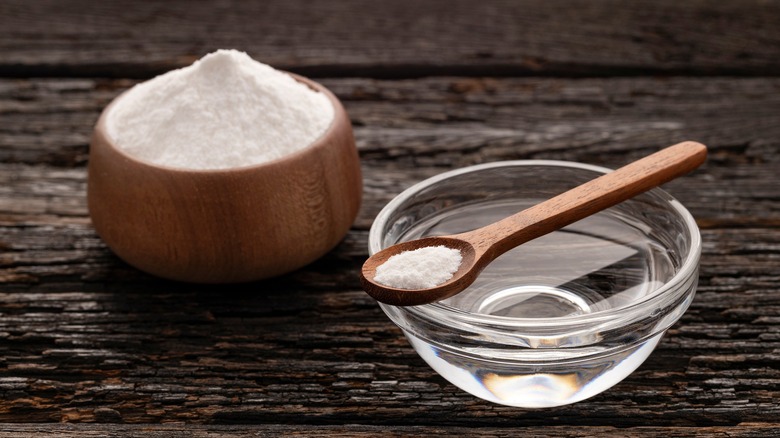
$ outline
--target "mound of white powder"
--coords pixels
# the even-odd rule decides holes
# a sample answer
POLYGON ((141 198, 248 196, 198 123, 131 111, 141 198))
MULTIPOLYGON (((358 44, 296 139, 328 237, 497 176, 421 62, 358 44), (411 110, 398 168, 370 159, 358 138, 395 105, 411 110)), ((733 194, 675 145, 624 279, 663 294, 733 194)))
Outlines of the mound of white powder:
POLYGON ((248 166, 274 160, 304 148, 316 140, 329 128, 334 116, 334 108, 326 96, 298 82, 288 75, 250 58, 246 53, 233 50, 220 50, 205 56, 190 66, 166 73, 132 88, 113 107, 107 118, 107 133, 120 148, 136 158, 167 166, 190 169, 219 169, 248 166))
POLYGON ((458 269, 462 260, 462 256, 459 250, 441 246, 431 246, 409 251, 404 251, 389 258, 382 265, 378 266, 373 280, 383 285, 401 289, 425 289, 437 286, 449 280, 458 269))

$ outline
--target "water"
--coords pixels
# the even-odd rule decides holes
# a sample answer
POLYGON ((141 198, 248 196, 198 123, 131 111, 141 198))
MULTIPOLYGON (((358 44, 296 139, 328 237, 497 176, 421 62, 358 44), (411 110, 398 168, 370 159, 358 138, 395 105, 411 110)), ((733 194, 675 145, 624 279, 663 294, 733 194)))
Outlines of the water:
MULTIPOLYGON (((650 294, 675 274, 675 261, 649 231, 648 226, 614 210, 608 210, 525 244, 499 257, 483 271, 476 282, 461 293, 442 302, 447 305, 472 313, 519 318, 550 318, 584 314, 621 307, 650 294)), ((492 351, 488 349, 460 350, 432 344, 407 331, 405 336, 425 361, 441 375, 457 386, 481 398, 505 405, 524 407, 551 407, 575 402, 595 395, 614 385, 636 369, 649 356, 664 332, 625 348, 595 354, 583 359, 574 356, 582 352, 564 348, 535 348, 492 351)), ((526 200, 510 202, 486 202, 459 207, 436 214, 435 218, 419 222, 400 236, 390 236, 395 241, 437 235, 455 234, 488 224, 519 211, 538 202, 526 200)), ((544 347, 543 339, 536 347, 544 347)))
MULTIPOLYGON (((580 221, 565 228, 524 244, 506 253, 491 263, 480 275, 475 283, 462 293, 442 302, 447 305, 473 313, 522 318, 547 318, 583 314, 624 306, 649 294, 674 276, 675 266, 664 247, 647 234, 648 226, 608 210, 580 221)), ((478 205, 469 205, 438 213, 435 218, 419 222, 405 233, 402 240, 409 240, 425 236, 453 234, 477 228, 508 216, 534 204, 531 200, 510 202, 485 202, 478 205)))

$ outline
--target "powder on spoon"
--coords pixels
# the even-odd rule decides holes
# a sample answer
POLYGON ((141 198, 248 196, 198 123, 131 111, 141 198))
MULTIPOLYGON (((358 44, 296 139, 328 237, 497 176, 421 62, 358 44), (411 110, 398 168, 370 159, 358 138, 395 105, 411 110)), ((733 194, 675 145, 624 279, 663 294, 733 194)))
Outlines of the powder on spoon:
POLYGON ((382 264, 376 268, 375 281, 386 286, 402 289, 425 289, 435 287, 449 280, 458 269, 462 260, 462 256, 459 250, 441 246, 431 246, 409 251, 404 251, 389 258, 382 264))
POLYGON ((328 97, 297 81, 287 74, 252 59, 246 53, 233 50, 220 50, 205 56, 190 66, 169 72, 131 88, 113 107, 107 119, 107 131, 118 147, 134 157, 157 164, 186 169, 221 169, 247 166, 271 161, 305 148, 320 137, 329 127, 334 117, 334 109, 328 97))

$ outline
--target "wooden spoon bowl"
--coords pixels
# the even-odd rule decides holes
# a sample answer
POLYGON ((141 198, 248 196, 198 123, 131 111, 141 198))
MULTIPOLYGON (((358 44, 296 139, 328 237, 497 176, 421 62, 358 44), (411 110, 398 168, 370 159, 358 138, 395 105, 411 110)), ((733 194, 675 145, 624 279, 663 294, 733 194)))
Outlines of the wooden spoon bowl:
POLYGON ((91 139, 88 182, 88 205, 93 224, 98 234, 117 255, 131 265, 157 276, 184 281, 210 283, 243 282, 272 277, 300 268, 325 254, 343 238, 357 215, 362 193, 360 166, 349 119, 339 100, 325 88, 310 80, 293 75, 297 80, 326 95, 334 106, 334 119, 328 130, 316 141, 304 149, 268 163, 224 170, 188 170, 157 165, 132 157, 119 148, 107 134, 106 121, 112 107, 123 98, 121 94, 101 114, 91 139))

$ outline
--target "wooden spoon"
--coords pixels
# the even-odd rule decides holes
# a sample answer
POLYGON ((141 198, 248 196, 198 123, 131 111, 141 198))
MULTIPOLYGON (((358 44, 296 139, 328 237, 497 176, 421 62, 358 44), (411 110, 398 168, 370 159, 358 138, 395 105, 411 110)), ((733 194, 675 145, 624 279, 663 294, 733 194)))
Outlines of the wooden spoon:
POLYGON ((496 258, 521 244, 559 229, 692 171, 704 162, 707 154, 706 145, 689 141, 676 144, 574 188, 555 197, 494 223, 475 230, 455 235, 431 237, 405 242, 386 248, 370 257, 362 266, 361 281, 363 289, 377 301, 398 306, 419 305, 443 300, 460 292, 473 283, 481 271, 496 258), (396 254, 421 248, 441 245, 461 251, 462 263, 449 281, 431 288, 418 290, 392 288, 374 281, 376 268, 396 254))

